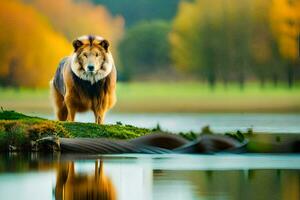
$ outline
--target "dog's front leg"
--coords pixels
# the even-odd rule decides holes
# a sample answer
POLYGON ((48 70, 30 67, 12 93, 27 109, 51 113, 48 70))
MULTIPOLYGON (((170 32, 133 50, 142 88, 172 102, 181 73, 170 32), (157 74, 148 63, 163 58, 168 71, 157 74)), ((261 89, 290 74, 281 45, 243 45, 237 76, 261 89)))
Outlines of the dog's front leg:
POLYGON ((75 118, 75 111, 72 109, 68 109, 68 112, 67 121, 73 122, 75 118))
POLYGON ((96 109, 93 110, 95 118, 95 123, 99 124, 103 124, 104 122, 105 112, 101 109, 98 110, 96 109))

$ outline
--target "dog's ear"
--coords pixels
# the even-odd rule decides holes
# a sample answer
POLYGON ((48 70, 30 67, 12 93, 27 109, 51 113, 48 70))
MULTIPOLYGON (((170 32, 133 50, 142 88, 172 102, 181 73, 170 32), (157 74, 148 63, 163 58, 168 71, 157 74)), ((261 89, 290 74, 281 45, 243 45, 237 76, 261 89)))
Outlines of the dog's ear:
POLYGON ((106 51, 108 51, 109 43, 108 41, 104 39, 104 40, 101 41, 100 44, 106 51))
POLYGON ((74 49, 75 53, 78 49, 79 48, 83 45, 83 42, 77 39, 75 39, 72 44, 73 44, 74 49))

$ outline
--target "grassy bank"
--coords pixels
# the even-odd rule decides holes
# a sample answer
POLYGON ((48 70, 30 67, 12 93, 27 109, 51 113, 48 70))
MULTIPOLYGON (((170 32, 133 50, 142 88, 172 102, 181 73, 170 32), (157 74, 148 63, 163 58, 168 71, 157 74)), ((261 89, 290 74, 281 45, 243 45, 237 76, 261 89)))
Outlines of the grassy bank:
POLYGON ((116 125, 99 125, 92 123, 64 122, 48 120, 41 118, 28 116, 23 114, 12 111, 0 111, 0 152, 3 151, 25 149, 32 149, 32 142, 36 141, 42 138, 49 137, 60 138, 58 137, 69 138, 83 137, 90 138, 94 138, 99 137, 117 139, 130 139, 138 137, 146 134, 150 132, 151 130, 143 128, 139 128, 129 125, 116 124, 116 125))
MULTIPOLYGON (((271 85, 267 85, 262 89, 258 83, 248 83, 242 91, 237 84, 229 84, 226 88, 220 84, 216 86, 213 90, 205 84, 197 83, 118 83, 117 93, 118 101, 113 111, 118 112, 300 112, 300 86, 298 85, 289 90, 285 85, 280 85, 276 88, 271 85)), ((40 89, 36 90, 30 89, 26 89, 0 88, 0 106, 8 109, 12 109, 24 112, 31 112, 48 113, 52 112, 48 89, 40 89)))
MULTIPOLYGON (((19 151, 23 152, 30 151, 43 151, 52 152, 53 148, 55 148, 63 138, 99 138, 122 139, 131 139, 156 132, 162 132, 158 127, 155 129, 138 128, 130 125, 123 125, 119 123, 115 125, 99 125, 92 123, 64 122, 49 120, 41 118, 29 116, 12 111, 6 111, 2 110, 0 113, 0 152, 15 151, 19 151)), ((242 133, 239 131, 232 133, 224 133, 229 137, 234 138, 234 140, 241 142, 248 142, 246 152, 267 153, 300 152, 300 134, 290 134, 292 135, 281 133, 276 134, 260 133, 254 133, 250 128, 247 133, 242 133)), ((191 132, 179 134, 181 137, 191 141, 202 141, 198 139, 205 135, 213 135, 222 138, 219 134, 215 134, 210 131, 209 127, 204 127, 201 132, 197 133, 191 132)), ((206 143, 204 139, 203 147, 210 148, 211 144, 218 146, 218 142, 211 140, 206 143)), ((82 147, 82 144, 78 144, 78 147, 82 147)), ((173 135, 172 132, 166 135, 173 135)), ((117 145, 115 148, 119 148, 117 145)))

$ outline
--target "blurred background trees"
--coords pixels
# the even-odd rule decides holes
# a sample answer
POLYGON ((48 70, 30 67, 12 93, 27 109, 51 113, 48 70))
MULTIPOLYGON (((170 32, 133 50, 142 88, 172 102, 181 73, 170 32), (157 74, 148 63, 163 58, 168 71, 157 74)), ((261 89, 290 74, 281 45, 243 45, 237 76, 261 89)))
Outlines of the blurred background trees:
POLYGON ((116 44, 121 38, 123 34, 124 25, 124 21, 122 16, 117 16, 113 17, 108 10, 104 6, 100 5, 94 5, 88 1, 60 0, 26 0, 26 2, 33 6, 46 17, 53 28, 57 31, 65 35, 66 38, 70 41, 79 36, 89 34, 97 34, 102 36, 106 38, 111 41, 111 45, 116 44))
POLYGON ((67 54, 70 52, 71 48, 64 36, 55 31, 48 23, 46 19, 30 6, 24 5, 16 1, 2 1, 0 8, 0 25, 1 29, 0 36, 0 81, 1 85, 34 87, 41 86, 47 86, 51 76, 56 67, 58 61, 62 56, 67 54))
POLYGON ((116 52, 115 46, 122 37, 124 28, 124 19, 120 16, 112 17, 105 7, 100 5, 96 6, 89 2, 76 2, 72 0, 66 0, 62 1, 58 0, 49 1, 45 0, 14 0, 10 1, 1 1, 0 6, 0 24, 1 28, 0 39, 0 84, 4 86, 46 87, 48 86, 49 81, 53 75, 60 60, 64 57, 68 55, 73 51, 71 41, 78 36, 86 34, 96 34, 101 35, 107 38, 111 41, 113 51, 116 52))
MULTIPOLYGON (((296 37, 285 39, 280 37, 290 37, 286 34, 290 33, 299 34, 299 30, 287 30, 288 33, 279 33, 277 29, 282 26, 278 20, 282 23, 286 23, 286 16, 283 15, 279 1, 283 1, 291 7, 297 5, 290 5, 287 0, 275 0, 271 1, 259 0, 198 0, 190 2, 182 2, 179 7, 178 14, 174 19, 173 28, 170 34, 172 57, 176 67, 186 71, 196 72, 200 78, 205 79, 213 86, 217 80, 223 81, 225 85, 229 81, 237 81, 243 87, 245 80, 258 79, 263 87, 266 80, 271 80, 276 86, 279 79, 282 80, 287 79, 290 85, 295 78, 289 75, 290 67, 284 63, 286 59, 294 60, 298 60, 298 46, 296 37), (289 71, 287 75, 281 74, 285 71, 289 71), (286 43, 280 41, 284 39, 286 43), (280 7, 276 10, 276 6, 280 7), (287 40, 291 40, 289 44, 287 40)), ((297 17, 290 11, 286 12, 295 17, 293 24, 299 23, 299 16, 297 17)), ((293 9, 300 13, 300 8, 293 9)), ((294 70, 291 74, 295 75, 294 70)))
POLYGON ((0 23, 1 27, 0 40, 0 82, 2 86, 10 85, 14 86, 45 87, 53 73, 60 59, 72 52, 71 42, 75 37, 85 34, 97 34, 108 38, 111 42, 113 51, 118 67, 120 80, 128 81, 133 80, 178 80, 179 75, 184 74, 184 80, 188 79, 206 81, 212 88, 218 81, 226 85, 232 82, 237 82, 242 89, 246 81, 258 81, 263 88, 267 82, 272 82, 275 87, 284 81, 291 88, 300 78, 299 50, 300 36, 300 0, 170 0, 166 1, 154 0, 54 0, 14 0, 0 2, 0 23))
POLYGON ((113 15, 119 15, 123 16, 126 22, 126 27, 130 27, 135 25, 143 21, 162 20, 171 21, 175 16, 177 11, 177 7, 180 1, 181 0, 120 0, 90 0, 96 5, 103 5, 110 10, 113 15))
POLYGON ((271 28, 277 43, 279 52, 282 59, 287 62, 285 64, 285 69, 289 87, 292 87, 294 82, 295 76, 299 77, 299 57, 300 47, 299 49, 300 43, 300 0, 273 0, 271 7, 270 17, 271 19, 271 28))
POLYGON ((168 41, 168 34, 170 30, 170 25, 163 21, 154 21, 150 22, 142 22, 131 28, 127 32, 119 46, 120 58, 121 65, 126 66, 126 68, 120 73, 124 76, 120 78, 127 80, 134 79, 138 80, 140 75, 142 75, 141 79, 155 79, 156 75, 157 76, 162 79, 162 74, 169 74, 172 70, 171 66, 171 61, 169 56, 170 48, 168 41))

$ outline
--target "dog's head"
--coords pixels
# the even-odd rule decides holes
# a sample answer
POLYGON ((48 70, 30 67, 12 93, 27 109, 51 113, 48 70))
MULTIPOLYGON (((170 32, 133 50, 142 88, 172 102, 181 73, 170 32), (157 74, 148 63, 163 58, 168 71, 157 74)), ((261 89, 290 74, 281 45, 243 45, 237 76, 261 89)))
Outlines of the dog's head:
POLYGON ((90 81, 92 84, 106 77, 112 71, 113 65, 113 59, 111 54, 109 50, 109 42, 105 39, 99 36, 94 36, 90 35, 88 36, 82 36, 78 38, 73 41, 74 53, 72 59, 71 69, 78 77, 84 80, 90 81))

